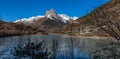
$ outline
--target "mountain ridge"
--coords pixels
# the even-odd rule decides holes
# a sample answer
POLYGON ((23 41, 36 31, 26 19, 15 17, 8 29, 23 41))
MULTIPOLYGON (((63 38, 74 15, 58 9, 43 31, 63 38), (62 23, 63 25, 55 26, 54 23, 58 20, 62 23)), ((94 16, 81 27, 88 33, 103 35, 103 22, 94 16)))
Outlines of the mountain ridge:
POLYGON ((35 20, 39 20, 37 19, 47 17, 51 19, 52 19, 56 18, 54 19, 60 20, 65 23, 67 23, 68 20, 77 20, 79 18, 75 16, 73 17, 71 17, 65 14, 57 14, 55 10, 53 9, 52 8, 49 12, 48 9, 45 14, 45 17, 44 15, 34 16, 33 16, 29 18, 24 18, 14 21, 17 22, 25 22, 30 23, 35 20))

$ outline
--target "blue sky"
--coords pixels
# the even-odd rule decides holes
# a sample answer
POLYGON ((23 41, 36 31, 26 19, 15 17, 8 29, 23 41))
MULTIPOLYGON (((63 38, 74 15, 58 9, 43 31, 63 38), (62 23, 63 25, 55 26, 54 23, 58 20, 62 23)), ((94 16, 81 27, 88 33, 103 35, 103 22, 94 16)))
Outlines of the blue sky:
POLYGON ((5 21, 11 22, 17 20, 21 18, 28 18, 32 16, 43 15, 45 14, 46 10, 51 10, 49 9, 54 8, 57 12, 59 14, 66 14, 70 16, 74 16, 81 17, 87 14, 88 13, 92 12, 95 8, 96 7, 102 6, 101 5, 106 3, 110 1, 108 0, 0 0, 0 18, 1 18, 5 21))

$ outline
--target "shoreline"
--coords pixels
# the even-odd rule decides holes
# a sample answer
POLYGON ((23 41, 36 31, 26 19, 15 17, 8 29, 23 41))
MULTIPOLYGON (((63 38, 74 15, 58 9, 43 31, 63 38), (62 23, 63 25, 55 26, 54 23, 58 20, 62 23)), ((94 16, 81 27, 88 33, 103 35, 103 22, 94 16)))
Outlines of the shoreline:
POLYGON ((72 36, 65 34, 58 34, 54 33, 50 33, 46 35, 33 35, 35 34, 27 35, 15 35, 11 36, 13 35, 7 36, 0 36, 0 38, 12 37, 17 36, 41 36, 54 35, 63 35, 63 37, 71 37, 84 38, 89 38, 98 39, 102 39, 100 38, 105 39, 110 39, 108 38, 112 39, 110 38, 115 39, 111 37, 107 37, 95 36, 72 36))

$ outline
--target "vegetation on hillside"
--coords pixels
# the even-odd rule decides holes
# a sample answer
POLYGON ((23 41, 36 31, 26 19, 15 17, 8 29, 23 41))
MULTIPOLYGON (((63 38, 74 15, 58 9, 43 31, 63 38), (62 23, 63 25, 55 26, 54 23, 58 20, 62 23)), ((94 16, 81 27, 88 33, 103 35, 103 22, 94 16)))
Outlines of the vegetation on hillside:
POLYGON ((13 36, 22 35, 26 35, 35 34, 39 32, 42 34, 46 34, 45 31, 39 30, 28 25, 15 23, 9 22, 0 21, 0 36, 13 36))

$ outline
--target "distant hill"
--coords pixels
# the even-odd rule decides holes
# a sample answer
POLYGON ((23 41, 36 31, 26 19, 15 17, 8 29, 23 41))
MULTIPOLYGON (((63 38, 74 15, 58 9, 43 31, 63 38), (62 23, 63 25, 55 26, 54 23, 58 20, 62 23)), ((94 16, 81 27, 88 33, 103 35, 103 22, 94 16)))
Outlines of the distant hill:
POLYGON ((43 35, 44 34, 45 34, 47 33, 41 30, 39 30, 30 26, 23 24, 19 24, 10 22, 6 22, 0 21, 0 37, 5 36, 13 36, 22 35, 26 35, 35 34, 39 32, 43 35))

